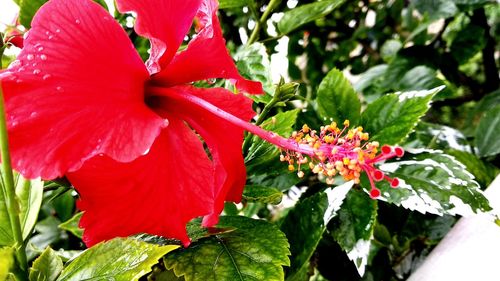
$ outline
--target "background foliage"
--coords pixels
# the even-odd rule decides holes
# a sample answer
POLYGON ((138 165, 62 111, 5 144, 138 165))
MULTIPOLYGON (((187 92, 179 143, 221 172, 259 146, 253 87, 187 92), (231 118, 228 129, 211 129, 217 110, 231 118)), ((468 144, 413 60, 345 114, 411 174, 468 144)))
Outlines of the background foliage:
MULTIPOLYGON (((500 166, 500 98, 498 66, 500 31, 500 8, 495 0, 394 0, 390 1, 294 0, 284 1, 220 0, 220 15, 228 45, 242 74, 263 83, 267 95, 254 97, 256 111, 260 113, 256 123, 283 136, 288 136, 305 123, 314 129, 333 120, 341 123, 348 118, 352 125, 362 125, 372 138, 382 143, 402 145, 409 152, 399 161, 382 165, 381 169, 404 180, 401 188, 393 189, 381 182, 381 200, 371 200, 365 191, 370 188, 366 177, 358 186, 348 182, 332 188, 306 170, 306 177, 300 178, 279 161, 279 150, 255 137, 248 135, 243 148, 248 171, 248 183, 242 204, 226 204, 225 215, 217 229, 202 229, 196 220, 187 227, 194 242, 188 249, 176 248, 177 242, 144 235, 102 243, 85 252, 78 223, 81 214, 75 206, 78 195, 64 179, 55 182, 17 181, 16 192, 20 200, 23 236, 30 265, 29 280, 78 280, 89 277, 119 280, 287 280, 405 280, 456 222, 454 215, 465 215, 490 209, 481 191, 494 179, 500 166), (280 81, 272 75, 276 61, 286 78, 280 81)), ((0 203, 0 278, 15 278, 7 272, 16 270, 11 229, 6 211, 0 203)), ((20 23, 28 28, 32 16, 45 0, 20 0, 20 23)), ((143 57, 147 58, 148 42, 135 34, 129 23, 132 16, 116 14, 143 57)), ((211 83, 200 83, 207 87, 226 85, 222 80, 211 83)), ((15 57, 2 56, 2 65, 6 66, 15 57)))

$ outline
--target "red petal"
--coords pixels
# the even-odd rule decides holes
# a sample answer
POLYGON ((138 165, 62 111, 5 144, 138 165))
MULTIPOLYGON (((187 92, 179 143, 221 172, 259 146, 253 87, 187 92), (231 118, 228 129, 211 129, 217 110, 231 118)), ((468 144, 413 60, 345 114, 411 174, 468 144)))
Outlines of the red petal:
POLYGON ((204 226, 214 226, 218 221, 218 217, 223 209, 225 200, 240 202, 246 179, 246 172, 242 153, 243 129, 236 126, 219 117, 213 115, 186 101, 172 100, 168 98, 168 91, 179 91, 199 97, 224 110, 246 121, 250 120, 255 114, 252 109, 252 101, 243 95, 236 95, 222 88, 202 89, 189 86, 177 86, 166 90, 160 105, 166 111, 174 114, 184 120, 200 134, 209 147, 215 169, 214 196, 215 200, 215 204, 210 215, 204 218, 204 226))
POLYGON ((180 120, 168 115, 170 122, 169 126, 163 130, 148 154, 128 163, 118 163, 107 157, 96 157, 87 161, 80 170, 69 174, 68 177, 79 193, 81 198, 79 206, 84 212, 80 225, 84 230, 84 242, 89 246, 119 236, 127 236, 139 233, 146 233, 179 239, 186 245, 190 244, 185 226, 191 219, 208 214, 213 204, 212 190, 213 168, 197 135, 180 120))
POLYGON ((184 38, 191 26, 194 18, 201 4, 201 0, 172 0, 164 1, 142 0, 117 0, 118 9, 122 12, 126 12, 133 11, 137 13, 137 20, 135 25, 135 29, 137 33, 150 39, 151 43, 151 56, 147 63, 149 71, 153 73, 159 72, 164 66, 168 64, 177 51, 184 38))
POLYGON ((213 0, 205 0, 198 14, 200 19, 200 23, 203 27, 197 36, 189 44, 186 50, 176 55, 168 66, 153 78, 159 84, 167 86, 175 85, 215 78, 222 78, 231 79, 235 84, 238 89, 246 93, 257 94, 263 93, 263 89, 261 83, 245 79, 239 74, 233 61, 226 48, 220 25, 217 16, 217 3, 213 0))
POLYGON ((32 178, 40 176, 45 179, 54 178, 79 168, 83 161, 102 152, 118 161, 132 161, 149 148, 159 133, 164 121, 144 104, 144 84, 148 77, 147 71, 125 32, 103 8, 91 1, 51 0, 41 8, 34 18, 25 46, 17 60, 1 78, 7 105, 10 143, 14 167, 27 177, 32 178))

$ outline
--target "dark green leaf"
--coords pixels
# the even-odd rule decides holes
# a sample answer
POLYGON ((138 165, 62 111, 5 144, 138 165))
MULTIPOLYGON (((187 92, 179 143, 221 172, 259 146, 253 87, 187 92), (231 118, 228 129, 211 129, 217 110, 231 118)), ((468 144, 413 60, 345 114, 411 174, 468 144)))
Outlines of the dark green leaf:
POLYGON ((349 192, 336 216, 329 225, 333 237, 354 263, 360 275, 363 277, 370 252, 370 247, 373 233, 377 215, 377 201, 370 198, 366 193, 356 190, 349 192))
MULTIPOLYGON (((280 152, 277 147, 263 140, 256 136, 253 136, 252 143, 245 158, 245 162, 247 167, 248 173, 259 173, 268 172, 269 166, 270 164, 281 165, 278 156, 280 152)), ((299 112, 298 108, 297 110, 292 110, 280 113, 266 120, 262 123, 261 127, 268 131, 270 131, 287 138, 292 132, 299 112)))
POLYGON ((269 55, 267 54, 266 47, 261 43, 254 43, 249 46, 242 46, 237 52, 234 57, 235 58, 237 67, 240 73, 245 77, 252 80, 261 82, 263 86, 265 93, 264 95, 250 95, 251 98, 258 102, 268 103, 272 99, 273 89, 273 84, 271 79, 271 75, 269 55))
POLYGON ((329 222, 337 213, 345 197, 354 183, 352 181, 316 194, 301 201, 291 210, 285 218, 281 226, 281 230, 285 233, 291 246, 290 250, 292 254, 290 268, 287 274, 287 280, 291 281, 296 280, 302 280, 309 265, 309 261, 317 246, 329 222))
POLYGON ((453 156, 460 162, 465 165, 468 171, 473 174, 476 179, 481 186, 486 187, 490 185, 495 178, 499 172, 498 168, 488 162, 478 159, 476 155, 468 152, 456 150, 446 150, 446 153, 453 156))
POLYGON ((383 144, 388 144, 392 145, 401 142, 413 129, 417 124, 420 119, 426 112, 429 108, 429 104, 433 96, 444 88, 442 86, 431 90, 414 91, 385 95, 369 105, 363 113, 361 117, 361 123, 366 132, 370 133, 371 140, 378 141, 383 144))
POLYGON ((42 203, 43 195, 43 182, 40 180, 31 180, 31 181, 24 179, 21 175, 16 175, 16 195, 17 195, 20 207, 20 214, 19 214, 21 226, 23 233, 23 239, 26 239, 32 232, 34 226, 37 220, 39 211, 42 203))
POLYGON ((459 150, 467 152, 471 152, 471 147, 467 140, 466 136, 458 130, 447 126, 436 124, 421 122, 416 128, 415 132, 416 136, 419 141, 421 146, 432 149, 452 149, 459 150))
POLYGON ((83 214, 83 212, 78 212, 80 213, 75 214, 72 218, 65 222, 59 225, 59 228, 70 232, 76 236, 77 237, 81 239, 83 234, 83 230, 79 226, 79 222, 83 214))
MULTIPOLYGON (((400 178, 400 184, 398 188, 392 189, 385 180, 376 184, 382 191, 381 200, 387 201, 394 204, 399 205, 411 210, 416 210, 422 213, 430 213, 439 215, 450 214, 469 215, 473 213, 488 211, 491 209, 487 200, 479 188, 479 186, 470 173, 466 171, 464 165, 451 156, 436 150, 420 150, 411 152, 407 152, 404 158, 398 161, 380 165, 379 168, 391 176, 400 178)), ((363 179, 363 186, 368 187, 367 179, 363 179)))
POLYGON ((245 187, 243 194, 244 199, 250 202, 259 202, 273 204, 275 205, 280 203, 283 196, 282 192, 274 188, 266 187, 255 185, 250 185, 245 187))
POLYGON ((478 26, 473 24, 469 24, 464 28, 460 30, 451 44, 450 51, 453 57, 457 60, 460 65, 466 62, 483 49, 486 44, 485 30, 478 26))
POLYGON ((49 245, 58 241, 62 238, 61 235, 61 230, 57 227, 61 222, 53 216, 50 216, 38 222, 35 226, 35 230, 37 234, 33 236, 30 240, 33 246, 41 250, 47 248, 49 245))
POLYGON ((278 28, 281 34, 286 34, 307 23, 323 17, 330 13, 344 2, 343 0, 325 0, 299 6, 289 11, 285 12, 283 17, 278 23, 278 28))
POLYGON ((21 24, 28 29, 31 28, 31 22, 33 17, 38 10, 43 4, 47 2, 47 0, 23 0, 20 5, 19 19, 21 24))
POLYGON ((63 263, 61 259, 54 250, 49 247, 34 261, 30 270, 29 277, 29 281, 55 281, 63 269, 63 263))
POLYGON ((151 270, 152 266, 157 263, 159 259, 167 253, 179 247, 171 245, 161 246, 151 244, 130 238, 114 238, 116 239, 100 243, 85 251, 68 265, 63 271, 57 281, 70 280, 108 280, 125 281, 136 280, 151 270))
POLYGON ((500 139, 499 135, 500 129, 500 104, 485 113, 480 122, 476 131, 475 140, 481 157, 490 156, 500 153, 500 139))
POLYGON ((385 64, 381 64, 373 67, 369 69, 361 75, 360 79, 354 84, 354 89, 358 92, 362 92, 366 95, 373 94, 379 94, 382 92, 381 88, 382 80, 385 79, 385 74, 389 66, 385 64))
POLYGON ((345 120, 349 120, 354 125, 359 124, 361 104, 357 95, 349 81, 343 76, 342 72, 336 69, 332 69, 322 81, 318 89, 317 98, 318 114, 324 119, 334 121, 341 123, 345 120))
POLYGON ((231 281, 240 280, 263 280, 268 281, 283 280, 284 275, 282 265, 289 265, 289 246, 284 234, 274 225, 262 220, 256 220, 244 217, 221 217, 218 227, 235 227, 234 231, 214 236, 194 242, 189 248, 179 249, 167 255, 164 259, 165 267, 169 270, 173 269, 177 276, 183 276, 186 281, 203 280, 231 281))
POLYGON ((384 61, 389 62, 396 57, 397 53, 403 46, 403 45, 400 41, 395 39, 390 39, 392 40, 387 40, 383 45, 381 49, 381 55, 384 60, 384 61))

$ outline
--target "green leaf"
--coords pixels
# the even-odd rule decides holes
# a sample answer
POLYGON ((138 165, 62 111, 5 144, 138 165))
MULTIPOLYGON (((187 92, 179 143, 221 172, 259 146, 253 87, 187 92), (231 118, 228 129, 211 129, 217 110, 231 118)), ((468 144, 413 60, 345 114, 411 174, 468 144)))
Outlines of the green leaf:
POLYGON ((6 203, 5 196, 3 190, 3 186, 0 186, 0 247, 5 246, 11 246, 15 244, 15 243, 12 232, 9 215, 6 207, 6 203))
POLYGON ((366 193, 356 190, 351 190, 345 199, 337 215, 328 226, 334 238, 347 254, 349 259, 353 261, 360 275, 363 277, 370 252, 370 247, 376 221, 377 213, 377 201, 370 198, 366 193))
POLYGON ((252 202, 259 202, 271 204, 275 205, 280 203, 282 199, 283 193, 277 189, 273 188, 255 185, 249 185, 245 187, 243 194, 243 198, 247 201, 252 202))
POLYGON ((371 140, 378 141, 383 144, 387 144, 392 145, 401 142, 413 129, 417 124, 420 119, 430 107, 429 103, 434 95, 445 87, 439 87, 429 90, 404 92, 386 95, 378 99, 374 102, 368 105, 361 117, 361 123, 366 132, 370 133, 371 140))
POLYGON ((466 136, 458 130, 447 126, 436 124, 422 122, 416 127, 415 134, 420 143, 419 147, 420 146, 426 147, 432 149, 453 149, 468 152, 472 152, 466 136))
MULTIPOLYGON (((469 215, 473 213, 483 212, 491 210, 487 199, 483 194, 473 176, 466 170, 464 165, 451 156, 436 150, 416 150, 407 151, 404 158, 398 161, 380 165, 379 169, 393 177, 397 177, 401 180, 398 188, 392 189, 386 181, 377 182, 377 187, 381 188, 381 199, 405 208, 423 213, 458 215, 469 215)), ((365 176, 362 182, 363 187, 370 187, 365 176)))
POLYGON ((317 97, 318 114, 324 119, 334 121, 341 123, 345 120, 349 120, 354 125, 359 124, 361 105, 360 100, 349 81, 345 78, 341 71, 333 68, 326 76, 319 85, 317 97))
POLYGON ((362 92, 366 95, 373 94, 378 94, 383 91, 381 90, 382 86, 382 81, 389 66, 386 64, 382 64, 373 67, 369 69, 361 75, 360 79, 354 84, 354 88, 356 92, 362 92))
MULTIPOLYGON (((277 147, 263 140, 256 136, 253 136, 252 143, 245 158, 245 162, 247 167, 248 173, 261 173, 268 172, 269 166, 273 164, 282 166, 286 166, 281 163, 278 158, 280 151, 277 147)), ((280 113, 266 120, 262 123, 261 127, 276 134, 287 138, 292 133, 299 111, 298 109, 280 113)))
POLYGON ((2 247, 4 248, 0 248, 0 280, 7 280, 7 277, 11 271, 11 270, 15 263, 15 259, 14 254, 15 252, 13 248, 9 247, 2 247))
POLYGON ((53 216, 49 216, 44 219, 38 222, 35 226, 35 230, 37 234, 31 237, 30 241, 33 245, 35 247, 39 249, 45 249, 51 244, 55 243, 61 239, 61 230, 57 227, 61 222, 57 218, 53 216))
POLYGON ((80 213, 75 214, 72 218, 65 222, 59 225, 59 228, 70 232, 76 236, 77 237, 81 239, 83 235, 83 229, 79 227, 79 222, 83 214, 83 212, 78 212, 80 213))
POLYGON ((325 0, 299 6, 289 11, 285 12, 283 17, 278 23, 278 28, 281 34, 287 34, 301 26, 305 24, 325 16, 332 12, 337 7, 344 3, 344 0, 325 0))
POLYGON ((456 158, 460 162, 465 165, 467 169, 476 179, 481 186, 486 187, 490 185, 497 175, 499 171, 495 166, 478 158, 473 154, 468 152, 456 150, 446 150, 446 153, 456 158))
POLYGON ((219 7, 220 9, 233 8, 242 7, 247 5, 249 1, 245 0, 219 0, 219 7))
POLYGON ((290 267, 287 273, 287 280, 302 280, 306 271, 309 266, 309 261, 315 250, 329 222, 336 214, 349 190, 351 189, 353 182, 351 181, 344 184, 319 193, 300 201, 288 214, 285 218, 281 226, 281 230, 285 233, 291 246, 290 250, 292 254, 290 267))
POLYGON ((398 52, 403 46, 403 45, 399 40, 393 39, 391 39, 386 41, 383 45, 381 49, 381 55, 384 60, 384 61, 389 62, 393 60, 396 56, 398 52))
POLYGON ((35 14, 43 4, 47 2, 47 0, 23 0, 20 5, 19 20, 22 25, 28 29, 32 28, 31 27, 31 23, 32 19, 35 14))
POLYGON ((455 4, 453 0, 412 0, 411 3, 420 13, 428 16, 432 20, 436 20, 440 18, 446 18, 451 17, 458 13, 459 11, 455 4))
POLYGON ((61 259, 54 250, 49 247, 34 261, 29 273, 29 281, 55 281, 63 269, 63 263, 61 259))
POLYGON ((497 135, 500 131, 500 105, 497 106, 487 111, 481 119, 477 128, 475 136, 475 140, 481 157, 492 156, 500 153, 500 137, 497 135))
POLYGON ((34 180, 27 180, 19 175, 15 175, 16 185, 16 194, 19 202, 20 208, 20 215, 19 213, 21 227, 23 234, 23 239, 25 239, 31 234, 37 220, 39 211, 41 207, 43 196, 43 183, 40 179, 34 180))
POLYGON ((161 246, 151 244, 130 238, 114 238, 116 239, 100 243, 85 251, 68 265, 63 271, 57 281, 70 280, 108 280, 125 281, 136 280, 150 271, 152 266, 157 263, 159 259, 167 253, 179 247, 172 245, 161 246))
POLYGON ((165 256, 164 261, 165 267, 169 270, 173 269, 177 276, 183 276, 186 281, 203 280, 231 281, 240 280, 264 280, 268 281, 283 280, 284 276, 282 265, 289 265, 289 246, 285 236, 275 225, 265 221, 252 219, 245 217, 221 217, 218 227, 235 227, 234 231, 214 236, 194 242, 189 248, 179 249, 165 256))
POLYGON ((250 97, 257 102, 268 103, 272 98, 272 94, 274 93, 272 79, 269 55, 267 54, 266 47, 261 43, 256 42, 247 47, 246 45, 239 48, 234 57, 236 61, 236 65, 240 73, 245 77, 252 80, 261 82, 266 94, 262 95, 251 95, 250 97))
POLYGON ((464 28, 460 30, 451 44, 450 49, 452 56, 456 59, 459 64, 465 63, 484 48, 486 44, 485 30, 478 26, 473 24, 469 24, 464 28))

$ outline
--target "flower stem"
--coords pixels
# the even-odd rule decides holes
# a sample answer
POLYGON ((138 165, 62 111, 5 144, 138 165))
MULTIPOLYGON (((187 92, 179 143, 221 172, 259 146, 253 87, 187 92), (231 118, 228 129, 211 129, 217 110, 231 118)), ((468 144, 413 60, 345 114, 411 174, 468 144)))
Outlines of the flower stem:
POLYGON ((258 40, 259 34, 262 27, 265 23, 272 11, 280 4, 281 0, 270 0, 270 1, 266 9, 260 18, 256 22, 256 24, 248 41, 247 40, 247 45, 250 45, 258 40))
POLYGON ((8 213, 14 240, 15 241, 16 257, 19 267, 23 272, 27 272, 27 258, 25 250, 25 244, 24 244, 19 216, 19 207, 16 194, 9 150, 8 140, 6 119, 4 98, 2 88, 0 83, 0 148, 2 164, 1 166, 3 183, 2 184, 5 201, 6 209, 8 213))

